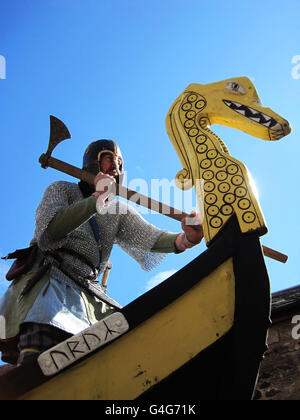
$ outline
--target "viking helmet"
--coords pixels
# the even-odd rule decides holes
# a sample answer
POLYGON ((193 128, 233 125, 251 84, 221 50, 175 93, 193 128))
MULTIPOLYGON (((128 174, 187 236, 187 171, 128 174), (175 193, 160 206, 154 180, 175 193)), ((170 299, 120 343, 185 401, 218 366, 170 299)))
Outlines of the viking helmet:
POLYGON ((88 146, 84 154, 83 159, 83 169, 95 175, 101 170, 100 166, 101 162, 101 157, 104 153, 108 153, 112 154, 116 163, 116 168, 119 174, 116 182, 121 183, 122 179, 123 165, 123 160, 121 152, 117 144, 113 140, 101 139, 93 142, 88 146), (120 159, 122 164, 117 163, 120 159))

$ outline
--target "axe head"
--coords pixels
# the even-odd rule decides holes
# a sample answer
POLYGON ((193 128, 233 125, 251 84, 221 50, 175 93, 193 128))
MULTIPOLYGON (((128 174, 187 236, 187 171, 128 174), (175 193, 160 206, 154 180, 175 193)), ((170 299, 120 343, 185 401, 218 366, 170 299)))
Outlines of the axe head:
POLYGON ((50 136, 48 149, 46 153, 47 156, 49 157, 56 146, 63 140, 71 138, 69 131, 63 122, 57 118, 51 115, 50 118, 50 136))
POLYGON ((48 161, 54 148, 63 140, 71 138, 71 136, 68 129, 67 128, 64 123, 57 118, 51 115, 50 116, 50 135, 48 148, 46 153, 41 155, 39 159, 40 164, 45 170, 48 166, 48 161))

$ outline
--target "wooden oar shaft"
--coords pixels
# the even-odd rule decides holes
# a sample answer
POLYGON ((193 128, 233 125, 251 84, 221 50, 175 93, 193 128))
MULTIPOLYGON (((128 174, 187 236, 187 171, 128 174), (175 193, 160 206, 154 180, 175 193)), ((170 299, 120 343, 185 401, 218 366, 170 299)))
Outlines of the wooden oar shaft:
MULTIPOLYGON (((163 214, 180 222, 184 217, 188 216, 188 214, 160 202, 135 191, 126 188, 120 185, 116 185, 116 195, 117 195, 156 212, 163 214)), ((53 157, 47 157, 44 153, 39 160, 43 167, 51 167, 90 184, 94 185, 95 176, 90 173, 53 157)), ((287 262, 288 256, 265 246, 262 246, 264 255, 283 263, 287 262)))
POLYGON ((286 263, 288 259, 288 256, 275 250, 274 250, 263 245, 262 247, 264 255, 270 258, 274 259, 283 263, 286 263))

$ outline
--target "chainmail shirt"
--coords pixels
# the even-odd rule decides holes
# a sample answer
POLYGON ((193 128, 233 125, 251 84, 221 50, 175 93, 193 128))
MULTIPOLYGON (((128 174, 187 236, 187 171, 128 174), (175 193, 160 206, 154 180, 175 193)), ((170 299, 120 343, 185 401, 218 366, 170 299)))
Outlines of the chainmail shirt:
POLYGON ((14 281, 0 300, 0 321, 5 319, 5 328, 0 329, 0 349, 5 350, 6 343, 15 342, 19 337, 21 325, 31 323, 52 326, 73 335, 90 326, 115 310, 105 299, 98 298, 85 292, 86 281, 90 285, 95 279, 95 268, 99 269, 99 273, 103 272, 107 264, 113 245, 117 244, 140 264, 143 269, 150 270, 160 263, 165 253, 151 252, 152 248, 165 232, 148 223, 133 207, 121 201, 114 200, 101 209, 100 215, 96 211, 96 202, 93 197, 84 198, 78 184, 61 181, 50 185, 46 190, 36 212, 36 227, 32 243, 37 243, 39 248, 38 256, 30 272, 24 274, 14 281), (70 232, 55 239, 48 226, 58 212, 63 209, 70 209, 72 205, 82 207, 82 203, 87 206, 83 208, 88 210, 72 221, 71 225, 77 227, 65 230, 70 232), (20 301, 20 294, 42 263, 46 266, 49 262, 53 263, 50 272, 45 274, 24 298, 20 301), (100 236, 99 243, 97 243, 91 226, 88 217, 94 217, 99 228, 100 236), (54 265, 58 261, 59 265, 54 265))
POLYGON ((114 200, 102 209, 100 214, 96 213, 95 205, 95 216, 100 232, 100 244, 97 243, 88 220, 63 238, 58 240, 52 240, 46 229, 56 213, 62 208, 84 199, 82 193, 77 184, 63 181, 58 181, 50 185, 46 190, 36 212, 36 227, 33 242, 37 242, 39 247, 43 252, 54 251, 61 253, 65 270, 70 274, 88 278, 92 273, 91 267, 100 267, 100 273, 104 270, 108 261, 113 245, 117 244, 138 262, 144 270, 150 270, 160 263, 165 254, 151 253, 151 249, 160 236, 164 232, 146 221, 133 207, 121 201, 114 200), (99 261, 99 250, 100 246, 103 261, 99 261), (87 261, 87 264, 83 263, 83 259, 87 261))

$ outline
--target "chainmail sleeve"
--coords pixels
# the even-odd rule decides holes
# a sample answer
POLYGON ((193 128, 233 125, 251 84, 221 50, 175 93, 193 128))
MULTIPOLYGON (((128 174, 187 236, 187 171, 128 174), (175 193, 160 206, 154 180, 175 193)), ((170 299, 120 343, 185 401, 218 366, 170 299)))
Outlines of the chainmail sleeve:
POLYGON ((37 209, 35 223, 36 227, 34 236, 40 248, 45 251, 50 250, 57 249, 65 246, 69 239, 67 236, 59 240, 53 240, 47 232, 47 227, 57 212, 61 209, 71 204, 75 201, 82 199, 76 185, 74 184, 62 181, 52 183, 48 186, 37 209), (74 195, 76 199, 74 201, 74 195))
POLYGON ((47 255, 46 258, 52 258, 48 251, 55 251, 55 254, 61 257, 63 270, 70 275, 85 277, 91 276, 94 272, 93 268, 99 267, 100 263, 100 259, 99 244, 96 240, 89 222, 90 212, 88 212, 86 222, 81 216, 78 220, 79 225, 68 233, 63 237, 53 238, 48 232, 48 227, 50 223, 59 210, 69 208, 83 200, 83 196, 80 189, 77 184, 64 181, 58 181, 49 185, 44 194, 36 212, 36 227, 33 241, 37 242, 39 248, 47 255))
POLYGON ((118 230, 116 238, 116 243, 140 264, 141 268, 147 271, 151 270, 161 263, 166 254, 150 252, 152 248, 159 238, 165 231, 158 228, 148 222, 131 206, 122 202, 119 202, 121 213, 118 230))

